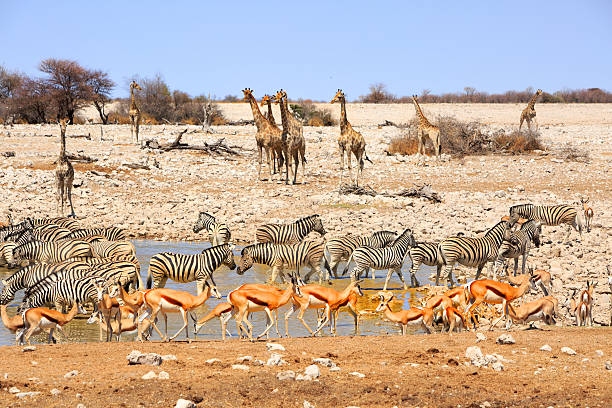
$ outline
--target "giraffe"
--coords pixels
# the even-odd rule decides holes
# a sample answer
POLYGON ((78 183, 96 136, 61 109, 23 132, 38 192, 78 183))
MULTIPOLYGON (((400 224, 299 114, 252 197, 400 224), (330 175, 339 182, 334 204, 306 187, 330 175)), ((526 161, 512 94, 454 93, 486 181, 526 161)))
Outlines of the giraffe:
POLYGON ((258 148, 259 158, 258 178, 261 180, 262 153, 265 149, 268 167, 270 172, 270 179, 272 176, 272 169, 270 166, 270 157, 276 152, 277 155, 282 155, 282 131, 276 126, 271 124, 260 112, 257 102, 254 97, 250 88, 246 88, 242 91, 244 95, 243 102, 249 102, 251 107, 255 124, 257 128, 256 139, 258 148))
POLYGON ((135 134, 136 143, 138 143, 139 129, 140 122, 141 118, 141 114, 136 102, 135 96, 134 89, 143 90, 135 81, 132 81, 130 85, 130 104, 129 115, 131 123, 131 135, 133 140, 135 134))
POLYGON ((297 173, 300 160, 301 159, 302 163, 303 173, 302 177, 304 177, 306 160, 305 157, 305 140, 303 134, 303 124, 288 110, 287 93, 282 89, 276 93, 275 100, 280 107, 283 127, 283 131, 287 136, 288 152, 286 156, 288 163, 293 159, 294 171, 293 184, 296 184, 297 173))
POLYGON ((522 111, 520 119, 519 132, 521 130, 523 122, 527 121, 529 132, 531 135, 531 120, 534 119, 536 126, 536 132, 539 127, 536 116, 536 113, 534 108, 537 98, 542 94, 542 90, 538 89, 532 97, 528 103, 527 107, 522 111))
MULTIPOLYGON (((262 108, 267 104, 268 112, 264 116, 273 126, 277 126, 272 112, 272 97, 266 94, 262 99, 261 104, 262 108)), ((274 150, 271 155, 273 160, 273 174, 277 174, 277 163, 278 165, 278 172, 280 172, 280 168, 282 167, 284 160, 282 155, 278 156, 274 150)))
POLYGON ((65 146, 67 119, 62 119, 59 121, 60 129, 60 152, 56 167, 56 174, 57 202, 59 215, 63 217, 64 215, 64 205, 66 198, 70 204, 71 212, 70 217, 76 217, 73 207, 71 193, 74 177, 74 169, 66 155, 65 146))
POLYGON ((364 159, 370 161, 365 151, 366 142, 362 135, 353 129, 346 116, 345 100, 345 96, 341 89, 338 89, 336 94, 330 103, 332 104, 339 100, 341 105, 340 134, 338 141, 341 158, 340 184, 342 184, 344 165, 344 156, 346 151, 348 164, 349 176, 352 182, 351 161, 351 153, 355 156, 358 166, 354 183, 358 186, 359 178, 363 170, 364 164, 364 159))
POLYGON ((434 152, 439 160, 441 152, 440 131, 439 126, 432 125, 424 115, 417 100, 417 96, 413 94, 412 98, 415 108, 417 116, 419 121, 417 130, 418 148, 418 153, 425 155, 425 137, 427 136, 431 141, 434 147, 434 152))

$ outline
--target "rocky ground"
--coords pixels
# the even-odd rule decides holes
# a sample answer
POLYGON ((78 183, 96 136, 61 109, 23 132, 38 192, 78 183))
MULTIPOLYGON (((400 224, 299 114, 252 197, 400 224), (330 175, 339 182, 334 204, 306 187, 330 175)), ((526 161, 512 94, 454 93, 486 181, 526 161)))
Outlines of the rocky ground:
POLYGON ((0 405, 15 407, 37 406, 56 407, 173 407, 178 400, 195 402, 198 407, 412 407, 416 406, 455 407, 552 407, 570 406, 609 407, 612 400, 612 390, 609 385, 612 374, 610 328, 555 328, 542 330, 514 331, 502 335, 509 344, 498 344, 499 333, 478 333, 482 340, 478 342, 475 333, 392 336, 281 339, 269 345, 264 342, 216 341, 136 344, 132 343, 98 343, 55 345, 37 345, 33 351, 16 346, 2 347, 3 357, 0 361, 0 405), (134 362, 158 364, 128 365, 127 355, 134 362), (138 352, 155 354, 142 356, 138 352))

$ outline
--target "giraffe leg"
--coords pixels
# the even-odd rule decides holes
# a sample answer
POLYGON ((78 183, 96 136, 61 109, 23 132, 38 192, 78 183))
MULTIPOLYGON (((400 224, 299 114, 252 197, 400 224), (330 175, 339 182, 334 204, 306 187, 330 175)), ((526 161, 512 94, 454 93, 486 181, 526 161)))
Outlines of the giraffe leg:
POLYGON ((136 143, 140 142, 139 141, 139 131, 140 119, 140 115, 139 113, 136 117, 135 132, 136 139, 136 143))
POLYGON ((524 121, 524 117, 522 115, 520 119, 519 132, 520 132, 524 121))
POLYGON ((340 151, 340 181, 339 185, 342 185, 343 174, 344 166, 344 150, 341 146, 340 151))
POLYGON ((352 165, 351 161, 352 161, 351 153, 352 155, 351 150, 347 150, 347 165, 348 169, 349 177, 350 182, 354 184, 353 178, 352 175, 352 165))
POLYGON ((72 201, 72 197, 71 193, 73 184, 73 178, 68 178, 66 181, 66 186, 65 184, 67 198, 70 206, 71 212, 72 213, 68 216, 76 219, 76 214, 75 214, 72 201))
POLYGON ((63 208, 63 197, 64 193, 63 184, 63 177, 59 176, 56 183, 57 195, 57 210, 59 214, 59 216, 63 216, 64 215, 63 208))
POLYGON ((539 125, 537 119, 538 118, 534 116, 533 121, 534 119, 536 132, 539 131, 539 125))
POLYGON ((261 180, 261 171, 263 156, 263 146, 259 145, 258 146, 258 180, 262 181, 261 180))
POLYGON ((131 139, 133 142, 134 138, 135 120, 135 116, 134 115, 130 115, 130 129, 131 139))
POLYGON ((293 155, 294 165, 294 172, 293 183, 295 186, 297 177, 299 162, 299 152, 296 150, 293 155))

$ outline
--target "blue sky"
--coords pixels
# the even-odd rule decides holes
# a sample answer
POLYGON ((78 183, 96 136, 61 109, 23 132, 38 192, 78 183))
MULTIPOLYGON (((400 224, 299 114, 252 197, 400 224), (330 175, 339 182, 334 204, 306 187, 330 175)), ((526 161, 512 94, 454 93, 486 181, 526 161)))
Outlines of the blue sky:
POLYGON ((564 88, 600 87, 612 91, 612 2, 608 1, 396 1, 223 1, 219 2, 189 1, 6 1, 0 4, 3 19, 0 32, 5 44, 0 55, 0 65, 38 76, 37 63, 48 57, 74 59, 86 67, 106 70, 119 85, 114 96, 127 96, 126 82, 131 76, 150 77, 159 72, 172 89, 180 89, 191 94, 238 95, 243 87, 251 87, 259 95, 283 87, 291 98, 332 99, 336 88, 343 88, 349 100, 365 94, 370 84, 383 81, 395 95, 410 95, 429 88, 433 93, 461 91, 466 85, 491 93, 534 86, 551 92, 564 88))

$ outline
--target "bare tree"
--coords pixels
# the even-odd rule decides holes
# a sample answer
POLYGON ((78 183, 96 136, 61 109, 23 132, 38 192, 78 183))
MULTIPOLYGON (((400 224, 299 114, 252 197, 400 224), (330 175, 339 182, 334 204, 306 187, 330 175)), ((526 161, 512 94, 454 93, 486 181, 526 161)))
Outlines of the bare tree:
POLYGON ((388 92, 385 84, 381 83, 377 83, 369 86, 369 94, 360 97, 360 101, 364 103, 385 103, 392 102, 395 98, 395 96, 388 92))
POLYGON ((6 123, 10 113, 11 101, 14 97, 17 91, 23 82, 24 76, 17 72, 11 72, 2 66, 0 66, 0 118, 6 123))
POLYGON ((39 79, 32 79, 25 76, 21 81, 20 85, 16 90, 11 100, 9 114, 28 123, 45 123, 48 119, 52 117, 55 112, 48 86, 45 82, 39 79))
POLYGON ((94 105, 98 112, 101 120, 104 125, 108 124, 108 119, 109 115, 105 110, 106 106, 110 100, 110 95, 115 86, 115 84, 109 77, 107 73, 99 70, 90 71, 88 77, 87 82, 91 90, 94 105))

